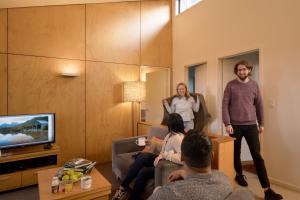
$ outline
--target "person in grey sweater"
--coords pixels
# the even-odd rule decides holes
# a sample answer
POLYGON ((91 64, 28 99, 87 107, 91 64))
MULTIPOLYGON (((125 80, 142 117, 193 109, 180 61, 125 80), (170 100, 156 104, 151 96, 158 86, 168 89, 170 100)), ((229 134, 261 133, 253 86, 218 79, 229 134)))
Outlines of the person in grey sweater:
POLYGON ((185 168, 183 169, 172 172, 169 177, 169 181, 174 181, 156 189, 148 199, 149 200, 188 200, 219 200, 224 199, 230 195, 233 190, 228 177, 221 172, 215 170, 211 170, 212 146, 210 139, 199 131, 194 130, 190 130, 184 138, 181 145, 181 157, 185 164, 185 168))
POLYGON ((263 103, 258 84, 253 80, 248 77, 251 75, 252 67, 245 61, 239 61, 234 68, 234 72, 237 76, 237 78, 229 82, 226 87, 224 92, 222 110, 223 121, 227 132, 230 136, 235 138, 234 145, 234 165, 236 173, 235 179, 240 186, 248 186, 242 171, 242 166, 240 157, 241 151, 241 142, 243 137, 245 137, 252 156, 260 183, 265 192, 265 199, 275 200, 284 198, 279 194, 275 193, 271 188, 263 158, 260 153, 259 133, 262 133, 264 129, 264 122, 263 103))

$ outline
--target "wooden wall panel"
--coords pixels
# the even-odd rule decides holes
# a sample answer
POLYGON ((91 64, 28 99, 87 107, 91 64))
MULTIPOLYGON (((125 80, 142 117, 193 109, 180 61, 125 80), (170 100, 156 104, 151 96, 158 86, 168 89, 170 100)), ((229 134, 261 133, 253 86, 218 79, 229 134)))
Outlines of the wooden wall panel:
POLYGON ((172 63, 172 43, 171 6, 171 1, 165 0, 161 0, 159 1, 141 1, 141 65, 171 67, 172 63))
POLYGON ((70 6, 58 6, 40 7, 22 8, 8 9, 8 52, 16 54, 33 55, 63 58, 85 59, 85 5, 72 5, 70 6))
POLYGON ((9 114, 24 114, 41 113, 54 112, 56 115, 56 143, 61 147, 61 162, 71 158, 81 156, 85 157, 85 82, 84 61, 79 61, 26 56, 8 55, 8 72, 9 76, 8 85, 8 102, 9 100, 8 111, 9 114), (66 66, 71 66, 78 68, 81 73, 80 77, 69 78, 63 77, 59 75, 60 70, 66 66))
POLYGON ((132 109, 130 102, 124 103, 122 101, 122 83, 125 81, 133 81, 139 79, 139 67, 127 65, 96 62, 87 62, 86 71, 86 98, 87 103, 86 120, 86 149, 87 158, 95 160, 102 163, 111 161, 111 144, 113 139, 120 138, 129 137, 133 135, 132 130, 132 109))
POLYGON ((0 54, 0 115, 6 115, 7 113, 7 54, 0 54))
POLYGON ((7 9, 0 9, 0 53, 7 53, 7 9))
POLYGON ((132 64, 139 64, 140 44, 140 2, 124 2, 120 3, 96 4, 87 5, 86 15, 87 27, 86 31, 87 37, 87 60, 132 64))

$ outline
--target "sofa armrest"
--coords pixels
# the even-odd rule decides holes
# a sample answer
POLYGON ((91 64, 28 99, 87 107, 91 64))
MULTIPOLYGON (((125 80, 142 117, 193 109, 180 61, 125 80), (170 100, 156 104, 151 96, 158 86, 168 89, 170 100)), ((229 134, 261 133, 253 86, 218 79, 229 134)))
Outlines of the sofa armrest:
POLYGON ((114 140, 112 143, 112 155, 116 155, 126 153, 128 153, 140 151, 144 149, 144 146, 138 146, 136 143, 137 138, 141 137, 140 136, 138 137, 131 137, 118 140, 114 140))
POLYGON ((155 187, 159 186, 163 186, 164 185, 168 182, 168 177, 170 173, 183 167, 183 165, 177 164, 167 160, 160 160, 158 164, 155 168, 155 187))

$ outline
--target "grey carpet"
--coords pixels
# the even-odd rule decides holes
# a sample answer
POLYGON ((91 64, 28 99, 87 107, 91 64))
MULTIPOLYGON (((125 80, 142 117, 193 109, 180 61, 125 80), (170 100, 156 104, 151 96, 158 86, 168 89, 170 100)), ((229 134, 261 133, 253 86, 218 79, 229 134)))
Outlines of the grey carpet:
MULTIPOLYGON (((3 200, 39 200, 38 187, 37 185, 36 185, 28 187, 12 190, 0 193, 0 199, 3 200)), ((101 174, 112 184, 112 191, 115 191, 119 184, 116 178, 112 172, 112 170, 111 163, 107 163, 105 164, 100 164, 96 166, 96 167, 101 174)))

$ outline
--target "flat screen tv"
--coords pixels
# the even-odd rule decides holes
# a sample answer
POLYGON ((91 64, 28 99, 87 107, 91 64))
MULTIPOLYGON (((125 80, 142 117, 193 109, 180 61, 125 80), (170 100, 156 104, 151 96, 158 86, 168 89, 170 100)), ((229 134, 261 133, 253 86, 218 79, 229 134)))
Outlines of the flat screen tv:
POLYGON ((49 144, 55 142, 55 113, 50 113, 48 114, 37 114, 27 115, 5 116, 0 116, 0 149, 4 149, 25 146, 43 144, 49 144))

